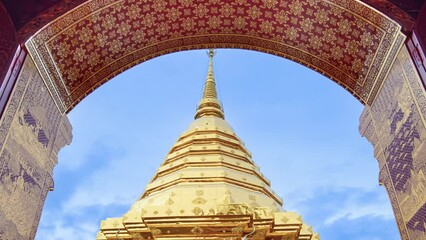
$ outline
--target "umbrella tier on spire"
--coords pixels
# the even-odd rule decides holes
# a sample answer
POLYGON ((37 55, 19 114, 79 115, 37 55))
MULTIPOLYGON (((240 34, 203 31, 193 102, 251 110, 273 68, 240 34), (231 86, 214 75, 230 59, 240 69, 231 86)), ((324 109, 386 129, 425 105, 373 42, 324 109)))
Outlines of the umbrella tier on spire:
POLYGON ((213 56, 215 55, 215 51, 211 48, 208 53, 209 57, 209 66, 206 80, 202 97, 197 108, 197 111, 195 115, 195 119, 199 118, 203 116, 215 116, 224 119, 224 113, 222 105, 218 99, 217 94, 216 85, 214 77, 213 66, 213 56))

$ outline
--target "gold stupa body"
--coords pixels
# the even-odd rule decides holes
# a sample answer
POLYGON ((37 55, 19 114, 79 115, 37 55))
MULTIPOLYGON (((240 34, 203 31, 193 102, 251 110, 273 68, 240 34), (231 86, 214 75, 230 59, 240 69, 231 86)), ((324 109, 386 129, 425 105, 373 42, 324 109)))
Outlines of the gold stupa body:
POLYGON ((101 222, 101 227, 97 237, 98 240, 115 239, 168 239, 184 240, 207 239, 250 239, 319 240, 319 235, 312 232, 312 228, 303 223, 301 217, 296 213, 283 211, 281 198, 271 190, 269 180, 259 171, 259 167, 252 161, 251 154, 245 147, 232 128, 224 119, 224 112, 217 96, 212 63, 214 51, 209 50, 210 64, 202 98, 198 106, 195 119, 173 146, 142 196, 122 218, 109 218, 101 222))

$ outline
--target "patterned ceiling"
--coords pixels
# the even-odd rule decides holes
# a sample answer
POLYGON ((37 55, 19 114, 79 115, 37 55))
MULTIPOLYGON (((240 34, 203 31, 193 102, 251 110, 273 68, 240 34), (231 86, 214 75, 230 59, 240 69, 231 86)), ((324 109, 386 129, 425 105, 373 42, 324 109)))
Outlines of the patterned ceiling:
MULTIPOLYGON (((7 9, 14 23, 15 27, 18 32, 17 36, 22 40, 26 40, 45 25, 88 0, 1 0, 1 1, 7 9)), ((404 33, 410 33, 421 9, 424 4, 425 0, 360 0, 392 19, 401 25, 404 33)))
POLYGON ((159 55, 182 50, 215 47, 241 48, 262 51, 291 59, 324 74, 345 88, 364 104, 372 101, 388 69, 404 39, 399 25, 360 2, 339 0, 238 0, 234 1, 208 0, 120 0, 92 0, 86 2, 49 24, 29 39, 26 45, 58 105, 64 112, 68 112, 90 92, 119 73, 139 63, 159 55))

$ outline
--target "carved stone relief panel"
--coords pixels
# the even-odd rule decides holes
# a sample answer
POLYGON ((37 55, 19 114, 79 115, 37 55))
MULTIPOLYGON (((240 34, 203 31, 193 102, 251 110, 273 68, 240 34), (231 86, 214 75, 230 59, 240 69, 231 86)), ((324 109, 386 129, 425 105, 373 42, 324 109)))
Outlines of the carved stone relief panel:
POLYGON ((406 48, 403 46, 392 68, 377 97, 371 107, 366 107, 362 115, 360 123, 360 132, 374 145, 376 157, 379 161, 380 169, 380 182, 385 185, 390 197, 401 233, 402 239, 426 239, 426 129, 426 96, 424 88, 406 48))
POLYGON ((71 126, 66 116, 61 114, 42 80, 31 59, 27 58, 24 64, 0 124, 0 144, 1 148, 0 157, 0 203, 0 239, 33 239, 35 235, 43 206, 48 191, 53 188, 53 168, 57 161, 57 151, 63 146, 70 143, 71 137, 71 126))

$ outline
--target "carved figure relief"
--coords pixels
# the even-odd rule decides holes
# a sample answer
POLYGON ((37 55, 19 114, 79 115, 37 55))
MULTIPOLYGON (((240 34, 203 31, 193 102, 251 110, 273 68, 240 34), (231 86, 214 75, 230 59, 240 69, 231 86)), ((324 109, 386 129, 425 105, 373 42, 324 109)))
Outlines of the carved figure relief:
POLYGON ((32 239, 35 235, 44 202, 48 191, 53 188, 52 171, 57 159, 55 147, 58 144, 53 141, 61 127, 61 123, 65 124, 69 123, 62 119, 67 117, 62 115, 50 95, 46 94, 47 90, 31 59, 27 58, 17 82, 9 104, 2 121, 0 127, 8 130, 0 133, 6 135, 0 137, 4 140, 0 154, 0 200, 0 239, 32 239), (16 105, 10 104, 16 101, 16 105))
POLYGON ((364 110, 369 112, 362 115, 369 116, 362 119, 360 129, 367 129, 366 125, 373 123, 374 127, 374 133, 368 133, 369 140, 373 143, 375 148, 382 152, 377 155, 383 155, 380 165, 384 167, 380 172, 389 172, 381 177, 381 181, 385 184, 391 200, 403 239, 426 239, 425 217, 426 213, 426 163, 425 159, 426 153, 426 123, 425 118, 426 94, 407 51, 404 47, 399 54, 378 96, 371 107, 364 110), (389 177, 389 180, 383 179, 389 177))

